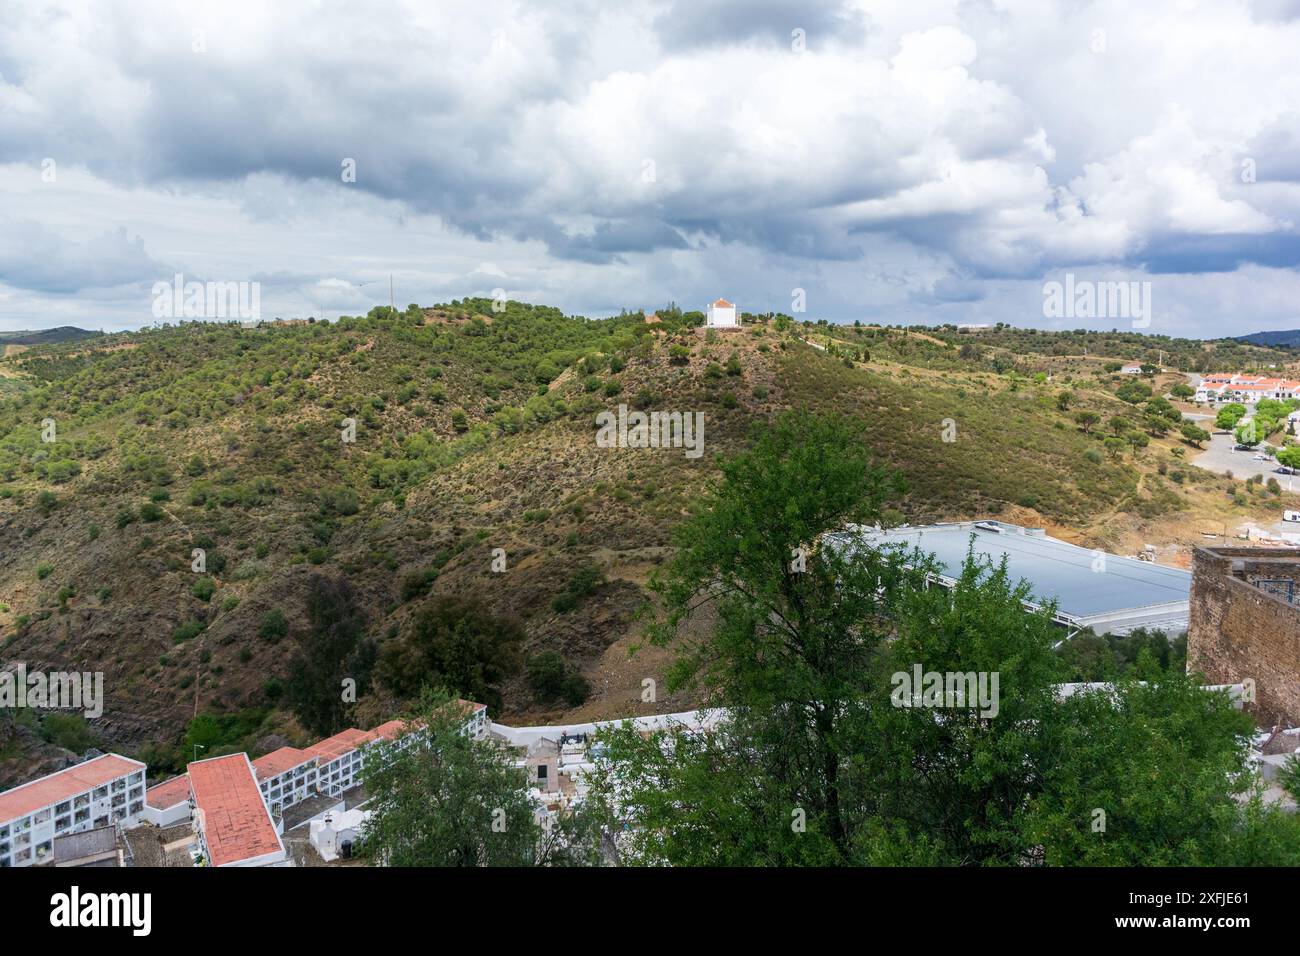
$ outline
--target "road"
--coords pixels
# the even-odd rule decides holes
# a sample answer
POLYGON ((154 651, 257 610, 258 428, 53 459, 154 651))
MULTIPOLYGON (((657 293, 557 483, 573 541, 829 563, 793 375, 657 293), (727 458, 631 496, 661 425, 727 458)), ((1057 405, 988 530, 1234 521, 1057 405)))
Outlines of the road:
POLYGON ((1286 490, 1295 480, 1295 476, 1287 475, 1279 471, 1280 466, 1274 458, 1264 461, 1255 460, 1256 450, 1234 450, 1235 440, 1232 434, 1214 432, 1205 451, 1191 459, 1191 463, 1206 470, 1221 474, 1231 472, 1234 478, 1244 479, 1257 474, 1266 478, 1275 476, 1286 490))

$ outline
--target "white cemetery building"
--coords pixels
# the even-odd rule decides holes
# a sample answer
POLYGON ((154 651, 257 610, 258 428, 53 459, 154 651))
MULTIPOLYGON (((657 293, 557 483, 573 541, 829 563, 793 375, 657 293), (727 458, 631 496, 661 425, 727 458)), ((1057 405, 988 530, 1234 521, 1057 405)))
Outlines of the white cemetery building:
POLYGON ((734 328, 739 326, 738 314, 736 305, 721 298, 707 306, 706 313, 706 328, 734 328))

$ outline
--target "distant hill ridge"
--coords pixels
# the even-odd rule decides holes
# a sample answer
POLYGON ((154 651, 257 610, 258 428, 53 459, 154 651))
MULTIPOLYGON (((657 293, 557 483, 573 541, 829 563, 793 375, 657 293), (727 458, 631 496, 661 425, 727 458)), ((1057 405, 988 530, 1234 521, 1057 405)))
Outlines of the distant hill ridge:
POLYGON ((1300 346, 1300 329, 1286 330, 1263 331, 1237 337, 1236 340, 1253 344, 1274 347, 1295 348, 1300 346))
POLYGON ((25 345, 30 346, 60 343, 85 339, 97 336, 101 333, 70 326, 65 326, 50 329, 36 330, 0 331, 0 343, 10 345, 25 345))

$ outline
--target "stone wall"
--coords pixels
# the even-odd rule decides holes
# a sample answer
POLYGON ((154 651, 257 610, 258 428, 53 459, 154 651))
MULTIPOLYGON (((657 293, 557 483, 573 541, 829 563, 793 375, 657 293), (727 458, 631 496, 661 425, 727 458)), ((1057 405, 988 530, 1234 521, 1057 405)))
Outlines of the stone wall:
POLYGON ((1300 582, 1300 549, 1228 548, 1197 548, 1194 553, 1188 638, 1188 669, 1203 672, 1210 683, 1236 683, 1250 678, 1256 682, 1257 702, 1248 706, 1262 725, 1300 726, 1300 607, 1251 583, 1263 579, 1288 579, 1300 582))

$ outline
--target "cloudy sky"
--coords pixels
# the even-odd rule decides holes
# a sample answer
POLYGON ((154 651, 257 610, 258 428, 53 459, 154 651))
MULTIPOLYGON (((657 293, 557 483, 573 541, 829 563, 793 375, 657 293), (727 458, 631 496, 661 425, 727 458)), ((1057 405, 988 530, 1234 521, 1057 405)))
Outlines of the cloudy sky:
POLYGON ((259 282, 264 317, 356 313, 387 300, 391 273, 399 306, 504 292, 592 317, 674 301, 690 309, 723 295, 752 311, 788 311, 802 289, 808 318, 914 323, 1007 321, 1016 325, 1126 327, 1126 320, 1045 317, 1045 281, 1150 281, 1151 332, 1211 337, 1300 324, 1300 0, 1058 0, 872 0, 863 3, 708 0, 633 2, 458 0, 238 3, 0 0, 0 330, 65 325, 117 329, 152 323, 153 285, 161 281, 259 282))

